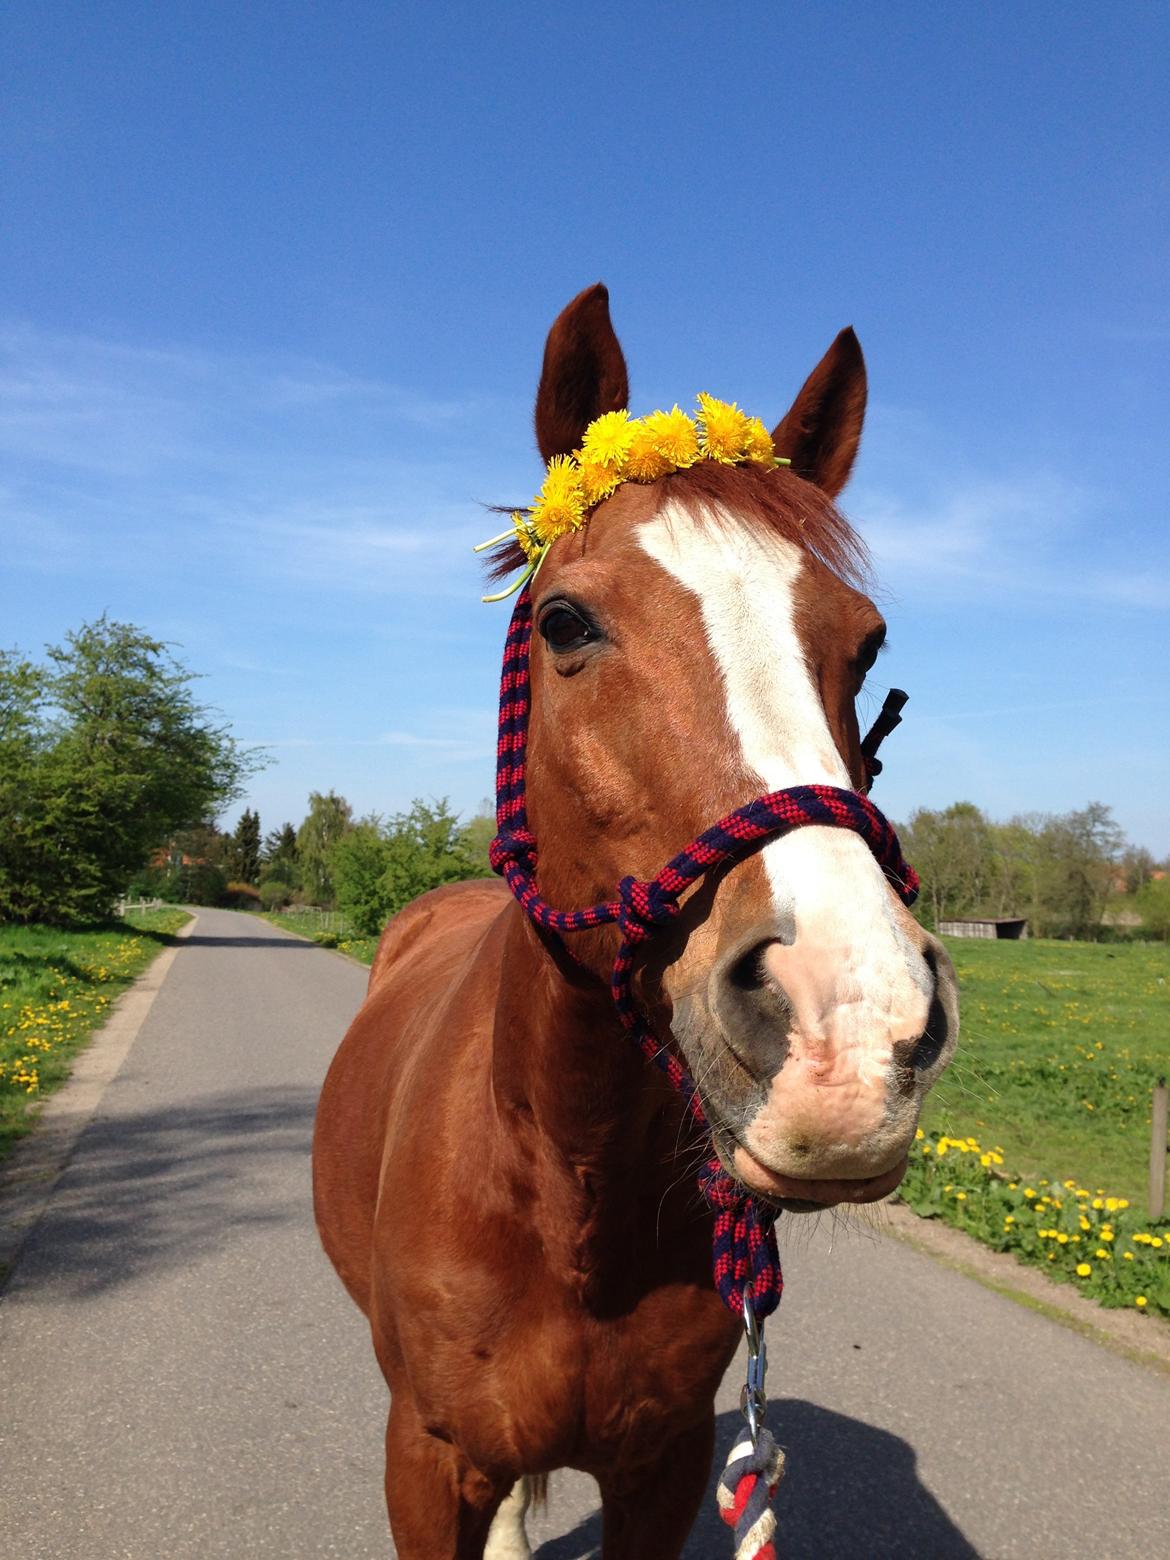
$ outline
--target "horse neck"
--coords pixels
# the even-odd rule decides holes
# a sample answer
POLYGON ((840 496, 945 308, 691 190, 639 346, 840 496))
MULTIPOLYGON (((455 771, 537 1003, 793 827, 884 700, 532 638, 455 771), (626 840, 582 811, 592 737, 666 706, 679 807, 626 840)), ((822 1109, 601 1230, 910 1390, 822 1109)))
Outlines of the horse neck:
POLYGON ((497 1113, 532 1178, 532 1196, 549 1210, 566 1243, 565 1260, 595 1288, 625 1284, 626 1278, 604 1276, 629 1248, 621 1233, 660 1216, 663 1192, 673 1183, 691 1181, 681 1174, 674 1155, 691 1151, 688 1130, 682 1125, 680 1101, 659 1073, 646 1062, 620 1025, 607 986, 591 973, 576 968, 565 952, 545 943, 517 906, 512 906, 505 935, 500 992, 493 1038, 492 1079, 497 1113))

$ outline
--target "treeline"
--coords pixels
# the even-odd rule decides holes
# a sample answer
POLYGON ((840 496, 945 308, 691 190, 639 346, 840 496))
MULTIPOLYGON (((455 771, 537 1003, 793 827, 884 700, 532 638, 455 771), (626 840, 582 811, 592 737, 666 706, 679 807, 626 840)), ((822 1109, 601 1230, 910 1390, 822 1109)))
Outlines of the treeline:
POLYGON ((1148 851, 1128 844, 1109 807, 1097 802, 1063 815, 1020 815, 1003 824, 989 819, 973 804, 963 801, 940 811, 919 809, 899 831, 906 856, 919 872, 923 884, 919 908, 921 919, 932 928, 945 919, 969 917, 1027 917, 1032 935, 1093 940, 1106 935, 1142 935, 1165 939, 1170 935, 1170 874, 1148 851))
POLYGON ((197 817, 214 816, 238 796, 262 759, 239 746, 194 696, 192 674, 172 656, 168 647, 140 629, 102 616, 48 649, 39 664, 16 651, 0 651, 0 920, 70 924, 103 920, 133 874, 168 835, 197 817))
POLYGON ((298 828, 289 821, 263 835, 258 813, 247 808, 230 834, 210 824, 175 832, 157 861, 137 873, 130 886, 131 896, 158 897, 174 902, 263 907, 269 911, 300 904, 344 911, 354 929, 365 935, 378 934, 390 916, 420 894, 445 883, 490 875, 487 849, 494 831, 494 819, 484 811, 463 825, 445 800, 429 803, 417 799, 406 812, 386 818, 376 814, 355 818, 347 799, 331 792, 310 794, 307 813, 298 828))

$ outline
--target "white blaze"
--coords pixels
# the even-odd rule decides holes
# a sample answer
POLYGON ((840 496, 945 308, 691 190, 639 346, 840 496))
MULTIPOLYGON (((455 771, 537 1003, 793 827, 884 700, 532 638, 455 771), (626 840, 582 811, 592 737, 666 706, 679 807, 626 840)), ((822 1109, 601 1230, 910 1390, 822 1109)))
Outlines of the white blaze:
MULTIPOLYGON (((835 744, 796 627, 796 584, 804 564, 796 544, 730 516, 698 520, 677 503, 668 503, 657 517, 637 528, 640 544, 669 574, 698 598, 709 644, 722 675, 730 724, 737 734, 746 766, 760 777, 760 792, 819 782, 850 790, 852 782, 835 744)), ((897 924, 884 876, 864 841, 850 831, 815 826, 801 828, 767 845, 762 852, 779 925, 791 924, 813 979, 785 982, 803 1039, 814 1047, 829 1036, 836 1051, 856 1049, 852 1062, 866 1083, 885 1073, 893 1040, 913 1037, 925 1024, 930 979, 921 958, 897 924)))

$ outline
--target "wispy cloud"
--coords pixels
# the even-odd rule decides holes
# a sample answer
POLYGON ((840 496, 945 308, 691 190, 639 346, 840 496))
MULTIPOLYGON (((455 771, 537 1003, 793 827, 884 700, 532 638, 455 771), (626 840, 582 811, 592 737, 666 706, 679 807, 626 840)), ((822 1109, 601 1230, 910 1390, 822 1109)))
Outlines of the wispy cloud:
POLYGON ((1054 470, 1000 471, 994 478, 972 473, 964 462, 923 461, 920 457, 906 464, 907 480, 900 486, 863 480, 850 494, 850 508, 872 551, 879 579, 899 595, 953 599, 1060 599, 1157 609, 1170 606, 1170 578, 1167 571, 1112 568, 1110 542, 1116 498, 1054 470))
POLYGON ((272 361, 49 334, 24 326, 0 328, 0 446, 9 474, 3 522, 9 559, 40 569, 125 570, 135 559, 159 571, 229 554, 255 577, 290 579, 371 593, 432 580, 441 590, 452 552, 468 548, 482 521, 468 488, 467 429, 482 429, 500 415, 500 406, 481 399, 441 400, 311 363, 272 361), (436 533, 450 545, 435 548, 436 533))

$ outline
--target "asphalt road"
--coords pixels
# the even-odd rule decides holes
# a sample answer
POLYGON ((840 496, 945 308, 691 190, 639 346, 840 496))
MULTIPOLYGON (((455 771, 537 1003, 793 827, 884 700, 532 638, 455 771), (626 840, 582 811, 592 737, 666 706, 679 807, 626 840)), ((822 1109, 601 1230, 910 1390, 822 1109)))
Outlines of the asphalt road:
MULTIPOLYGON (((328 1059, 364 991, 365 971, 241 914, 203 911, 55 1190, 0 1304, 0 1555, 10 1560, 290 1560, 328 1555, 364 1560, 392 1555, 380 1496, 385 1395, 362 1324, 317 1246, 310 1212, 308 1150, 316 1094, 328 1059)), ((791 1223, 782 1238, 788 1291, 771 1328, 770 1419, 790 1459, 778 1506, 780 1554, 790 1557, 1155 1560, 1170 1556, 1170 1383, 892 1241, 864 1230, 831 1232, 828 1221, 817 1233, 791 1223)), ((599 1546, 595 1487, 582 1475, 554 1475, 549 1508, 531 1524, 542 1560, 586 1560, 599 1546)), ((729 1555, 728 1537, 709 1503, 686 1550, 689 1560, 729 1555)), ((731 1444, 740 1376, 735 1366, 721 1394, 720 1444, 731 1444)))

